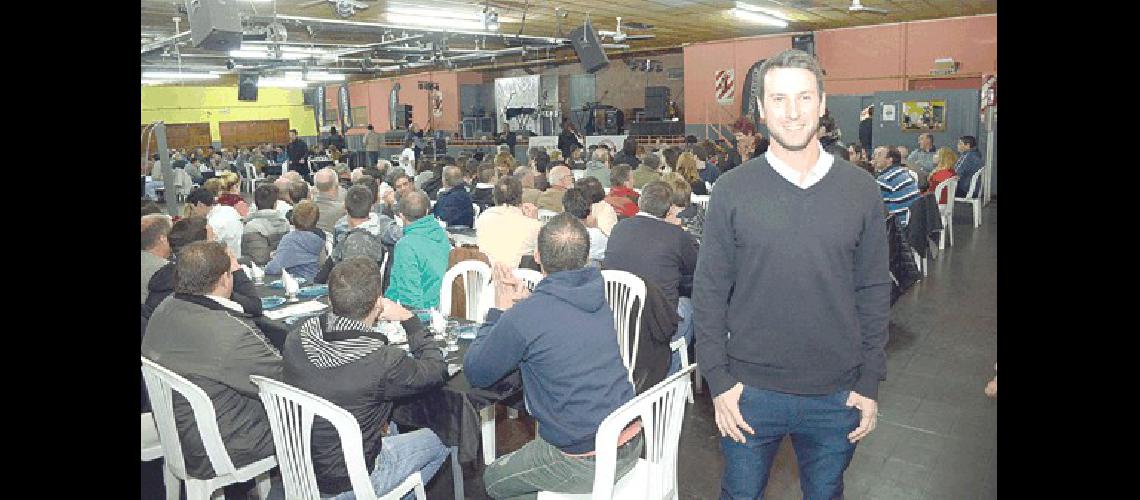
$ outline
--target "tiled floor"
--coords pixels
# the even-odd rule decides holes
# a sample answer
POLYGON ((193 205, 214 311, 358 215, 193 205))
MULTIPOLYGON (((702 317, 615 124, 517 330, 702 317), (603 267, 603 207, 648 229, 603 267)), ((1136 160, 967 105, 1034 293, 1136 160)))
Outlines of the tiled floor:
MULTIPOLYGON (((966 208, 956 213, 954 246, 929 262, 929 275, 893 306, 888 347, 888 375, 880 390, 880 416, 877 429, 859 445, 845 477, 847 499, 996 499, 996 401, 984 397, 983 388, 992 375, 996 354, 996 249, 997 245, 996 202, 983 210, 983 226, 973 229, 966 208)), ((679 481, 681 499, 718 499, 723 460, 708 392, 697 395, 696 403, 688 406, 681 442, 679 481)), ((774 465, 765 496, 766 500, 801 499, 796 462, 789 442, 785 439, 774 465)), ((518 448, 533 436, 533 424, 526 416, 510 421, 499 411, 498 446, 500 455, 518 448)), ((429 488, 429 498, 450 498, 450 472, 445 465, 429 488)), ((468 498, 483 498, 479 475, 468 471, 465 481, 468 498)))

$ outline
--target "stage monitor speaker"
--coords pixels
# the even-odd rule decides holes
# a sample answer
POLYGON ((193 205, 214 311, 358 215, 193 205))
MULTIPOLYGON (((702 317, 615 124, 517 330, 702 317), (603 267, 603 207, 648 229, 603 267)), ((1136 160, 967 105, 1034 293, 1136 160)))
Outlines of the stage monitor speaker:
POLYGON ((805 35, 793 35, 792 40, 792 47, 795 49, 801 50, 815 57, 815 47, 813 34, 810 33, 805 35))
POLYGON ((593 73, 609 65, 608 58, 601 46, 599 38, 597 33, 590 22, 586 21, 584 25, 572 30, 569 35, 573 48, 580 60, 583 69, 588 73, 593 73))
POLYGON ((239 76, 238 99, 240 101, 256 101, 258 96, 258 81, 259 75, 256 73, 241 73, 239 76))
POLYGON ((224 51, 239 49, 241 45, 242 31, 240 15, 236 1, 216 0, 188 0, 186 4, 191 30, 191 41, 193 46, 207 50, 224 51))

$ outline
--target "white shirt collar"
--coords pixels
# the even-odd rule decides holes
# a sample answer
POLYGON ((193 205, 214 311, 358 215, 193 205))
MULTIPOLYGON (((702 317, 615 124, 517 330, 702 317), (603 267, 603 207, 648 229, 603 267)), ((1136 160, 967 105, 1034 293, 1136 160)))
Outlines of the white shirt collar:
POLYGON ((239 304, 229 299, 214 295, 209 295, 208 293, 207 297, 213 300, 223 306, 236 312, 245 313, 244 308, 239 304))
POLYGON ((773 150, 769 149, 765 154, 765 159, 774 170, 791 183, 803 189, 807 189, 823 178, 829 171, 834 161, 834 156, 826 152, 818 141, 814 141, 815 147, 819 148, 819 156, 816 163, 810 170, 802 183, 799 180, 801 175, 799 171, 793 168, 783 161, 774 155, 773 150))
POLYGON ((663 220, 661 218, 653 215, 649 213, 643 211, 639 211, 635 216, 642 216, 654 219, 661 220, 663 220))

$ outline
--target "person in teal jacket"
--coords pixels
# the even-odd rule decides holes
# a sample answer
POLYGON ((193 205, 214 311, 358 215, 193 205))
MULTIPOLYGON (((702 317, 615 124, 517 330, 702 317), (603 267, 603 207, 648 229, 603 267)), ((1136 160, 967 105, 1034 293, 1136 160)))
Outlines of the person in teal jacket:
POLYGON ((394 247, 390 284, 384 296, 410 309, 426 309, 438 307, 442 279, 447 269, 448 257, 451 248, 446 233, 435 218, 426 216, 430 207, 428 197, 421 191, 412 191, 398 201, 398 210, 404 222, 404 234, 394 247))

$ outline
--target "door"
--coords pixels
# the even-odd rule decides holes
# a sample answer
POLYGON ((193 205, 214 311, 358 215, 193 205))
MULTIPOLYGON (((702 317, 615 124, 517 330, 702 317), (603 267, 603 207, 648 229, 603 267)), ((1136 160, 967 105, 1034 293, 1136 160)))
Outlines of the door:
POLYGON ((222 146, 228 148, 258 146, 266 143, 275 144, 288 144, 289 119, 279 120, 231 121, 218 123, 222 146))

